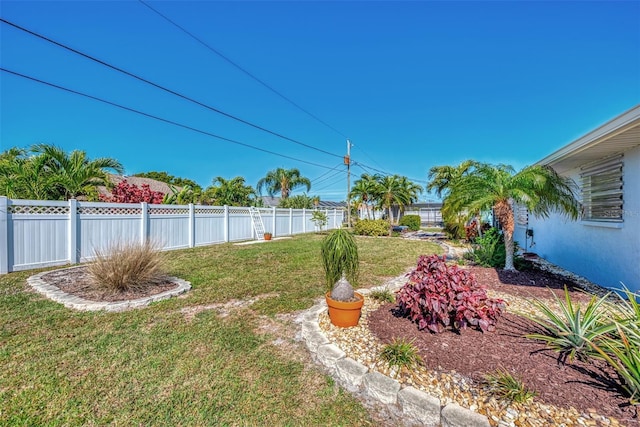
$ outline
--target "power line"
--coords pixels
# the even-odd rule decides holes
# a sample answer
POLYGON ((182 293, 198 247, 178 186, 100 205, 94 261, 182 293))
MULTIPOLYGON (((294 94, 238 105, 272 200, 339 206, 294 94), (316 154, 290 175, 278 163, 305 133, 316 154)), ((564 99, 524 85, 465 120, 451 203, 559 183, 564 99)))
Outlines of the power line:
POLYGON ((337 168, 327 166, 271 151, 245 143, 218 135, 187 125, 157 116, 110 101, 71 89, 30 76, 1 67, 0 71, 6 72, 13 75, 55 88, 91 99, 97 101, 156 120, 189 130, 218 139, 266 153, 296 161, 323 168, 333 170, 337 168))
MULTIPOLYGON (((366 172, 374 171, 386 176, 394 175, 398 175, 397 174, 393 174, 386 171, 369 166, 364 164, 360 162, 355 162, 354 160, 353 164, 360 167, 360 168, 366 172)), ((412 181, 417 182, 427 183, 430 181, 425 180, 410 178, 406 178, 412 181)))
POLYGON ((341 173, 345 173, 347 171, 340 169, 342 170, 338 170, 332 174, 321 179, 317 180, 314 182, 312 183, 315 185, 319 184, 319 183, 327 181, 341 173))
MULTIPOLYGON (((321 178, 331 173, 333 171, 329 170, 319 176, 315 178, 311 179, 312 184, 320 180, 321 181, 322 181, 321 178)), ((338 170, 339 167, 342 166, 342 163, 340 163, 335 166, 334 167, 335 170, 338 170)))
POLYGON ((15 28, 83 57, 138 80, 178 97, 198 105, 212 111, 257 129, 288 141, 334 157, 343 158, 341 156, 313 146, 293 139, 250 122, 194 99, 180 93, 148 80, 144 78, 82 52, 30 30, 9 21, 0 17, 0 21, 15 28))
POLYGON ((233 66, 277 95, 298 109, 322 124, 347 139, 347 136, 312 113, 305 109, 295 102, 281 93, 271 86, 220 52, 168 17, 153 7, 143 0, 138 0, 142 4, 179 29, 233 66))

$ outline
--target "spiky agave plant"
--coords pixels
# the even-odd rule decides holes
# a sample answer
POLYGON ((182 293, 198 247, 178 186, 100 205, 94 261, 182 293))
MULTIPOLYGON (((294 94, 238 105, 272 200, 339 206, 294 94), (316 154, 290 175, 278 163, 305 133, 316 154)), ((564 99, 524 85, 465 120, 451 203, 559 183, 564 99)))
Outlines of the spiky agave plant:
POLYGON ((325 281, 328 292, 332 292, 332 298, 341 301, 347 301, 353 298, 353 288, 350 286, 357 284, 359 263, 358 256, 358 250, 356 242, 353 236, 348 230, 340 228, 334 230, 323 239, 321 246, 321 253, 323 265, 325 273, 325 281), (337 287, 334 287, 338 281, 342 282, 340 288, 344 291, 344 287, 351 287, 350 296, 348 291, 336 293, 337 287))

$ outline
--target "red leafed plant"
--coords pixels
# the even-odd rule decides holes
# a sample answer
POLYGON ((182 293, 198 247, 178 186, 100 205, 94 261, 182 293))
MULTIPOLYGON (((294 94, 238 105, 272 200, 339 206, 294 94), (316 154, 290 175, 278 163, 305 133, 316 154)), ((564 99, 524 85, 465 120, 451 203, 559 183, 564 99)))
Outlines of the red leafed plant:
POLYGON ((126 179, 117 184, 112 190, 111 195, 107 196, 101 195, 100 199, 105 202, 122 203, 137 203, 146 202, 152 204, 162 204, 164 196, 164 193, 151 190, 149 184, 142 184, 140 188, 133 184, 129 184, 126 179))
POLYGON ((397 299, 401 312, 417 323, 420 330, 427 329, 435 333, 439 333, 449 328, 459 331, 469 326, 479 329, 483 332, 495 330, 495 325, 505 306, 505 302, 500 299, 488 299, 485 288, 478 284, 474 276, 467 271, 455 265, 447 265, 444 258, 436 255, 422 256, 418 259, 417 266, 408 276, 408 281, 397 293, 397 299))

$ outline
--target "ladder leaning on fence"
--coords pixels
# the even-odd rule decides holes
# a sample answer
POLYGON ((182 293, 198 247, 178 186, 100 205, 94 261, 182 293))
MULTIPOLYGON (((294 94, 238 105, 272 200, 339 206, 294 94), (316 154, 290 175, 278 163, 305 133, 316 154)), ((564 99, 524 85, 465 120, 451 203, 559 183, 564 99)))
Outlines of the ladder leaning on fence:
POLYGON ((254 230, 259 240, 264 240, 264 235, 265 231, 263 221, 259 209, 255 207, 249 207, 249 209, 254 230))

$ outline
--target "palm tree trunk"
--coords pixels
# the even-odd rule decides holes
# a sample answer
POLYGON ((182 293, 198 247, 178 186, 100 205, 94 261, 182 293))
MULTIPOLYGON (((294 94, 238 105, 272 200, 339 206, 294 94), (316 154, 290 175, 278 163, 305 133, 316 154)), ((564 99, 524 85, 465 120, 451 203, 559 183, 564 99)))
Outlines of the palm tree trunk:
POLYGON ((512 271, 516 271, 513 261, 514 255, 513 235, 515 227, 514 215, 512 206, 513 202, 511 199, 499 201, 494 207, 494 209, 497 217, 501 224, 504 233, 505 249, 505 270, 512 271))
POLYGON ((505 230, 504 232, 505 248, 505 254, 506 252, 505 261, 505 270, 512 271, 516 271, 514 264, 514 251, 513 236, 513 232, 509 232, 505 230))

